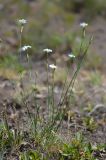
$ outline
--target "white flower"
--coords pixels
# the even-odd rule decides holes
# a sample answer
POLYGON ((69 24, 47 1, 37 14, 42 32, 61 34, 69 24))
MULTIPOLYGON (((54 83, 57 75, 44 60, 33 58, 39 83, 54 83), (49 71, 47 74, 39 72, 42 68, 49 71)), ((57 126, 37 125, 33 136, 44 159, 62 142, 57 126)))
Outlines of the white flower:
POLYGON ((52 69, 56 69, 58 67, 56 65, 52 64, 48 66, 52 69))
POLYGON ((19 24, 23 25, 27 23, 27 20, 23 19, 21 19, 17 22, 19 22, 19 24))
POLYGON ((33 48, 29 45, 26 45, 24 46, 19 50, 24 51, 25 51, 29 48, 33 48))
POLYGON ((79 24, 81 25, 80 26, 83 28, 87 27, 89 25, 87 23, 83 22, 79 24))
POLYGON ((67 55, 71 58, 75 58, 75 55, 71 54, 67 55))
POLYGON ((51 53, 52 53, 52 50, 47 48, 42 50, 44 51, 42 52, 51 53))

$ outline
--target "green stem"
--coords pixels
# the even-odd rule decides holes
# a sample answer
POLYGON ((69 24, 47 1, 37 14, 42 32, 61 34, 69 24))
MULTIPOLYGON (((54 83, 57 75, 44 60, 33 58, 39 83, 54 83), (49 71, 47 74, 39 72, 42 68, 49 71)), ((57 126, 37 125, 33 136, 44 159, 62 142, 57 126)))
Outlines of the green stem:
POLYGON ((70 88, 71 87, 71 91, 70 91, 71 94, 76 78, 79 71, 80 70, 81 66, 82 65, 83 61, 87 53, 89 46, 90 46, 91 42, 92 39, 90 39, 89 43, 85 51, 84 51, 82 59, 80 60, 80 62, 78 63, 77 68, 66 90, 66 91, 63 98, 61 103, 61 106, 64 102, 68 92, 70 88), (72 86, 72 87, 71 87, 72 86))
POLYGON ((46 55, 46 66, 47 78, 47 85, 48 89, 47 93, 48 91, 47 95, 48 93, 47 102, 48 111, 50 114, 50 108, 49 103, 50 99, 49 101, 50 98, 49 93, 49 69, 48 56, 48 52, 46 55))
POLYGON ((54 75, 55 69, 53 69, 52 76, 52 120, 53 122, 54 114, 54 109, 55 111, 54 104, 54 75))
POLYGON ((31 81, 31 65, 29 55, 27 50, 27 56, 26 54, 27 58, 27 62, 29 67, 29 77, 31 81))
POLYGON ((64 83, 62 89, 61 96, 59 102, 58 106, 59 105, 61 104, 61 101, 64 95, 64 91, 68 80, 69 70, 70 72, 70 66, 69 68, 68 66, 67 71, 64 83))
MULTIPOLYGON (((81 66, 82 65, 85 58, 90 45, 92 40, 92 36, 91 38, 88 45, 83 54, 83 57, 79 66, 78 72, 80 70, 81 66)), ((73 81, 73 82, 69 96, 69 98, 70 98, 73 88, 77 75, 78 71, 76 74, 76 76, 73 81)))
POLYGON ((21 26, 20 31, 20 41, 19 45, 20 55, 20 60, 21 58, 21 53, 22 41, 22 36, 23 30, 23 26, 21 26))
POLYGON ((82 31, 81 42, 79 52, 79 56, 80 56, 82 49, 83 44, 85 37, 85 29, 84 27, 82 31))

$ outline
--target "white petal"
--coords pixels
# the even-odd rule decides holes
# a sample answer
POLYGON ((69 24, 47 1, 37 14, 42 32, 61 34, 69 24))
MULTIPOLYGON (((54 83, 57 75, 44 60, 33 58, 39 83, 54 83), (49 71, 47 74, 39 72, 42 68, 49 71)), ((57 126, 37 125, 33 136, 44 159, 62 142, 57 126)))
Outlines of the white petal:
POLYGON ((75 58, 75 55, 71 54, 67 55, 71 58, 75 58))
POLYGON ((58 67, 56 65, 52 64, 48 66, 52 69, 56 69, 58 67))
POLYGON ((31 48, 31 46, 27 45, 28 46, 24 46, 19 50, 24 51, 25 51, 29 48, 31 48))
POLYGON ((52 50, 47 48, 42 50, 44 51, 42 52, 51 53, 52 53, 52 50))
POLYGON ((83 22, 84 23, 80 23, 80 26, 83 28, 87 27, 89 25, 87 23, 83 22))
POLYGON ((19 24, 23 25, 27 23, 27 20, 23 19, 20 19, 19 22, 19 24))

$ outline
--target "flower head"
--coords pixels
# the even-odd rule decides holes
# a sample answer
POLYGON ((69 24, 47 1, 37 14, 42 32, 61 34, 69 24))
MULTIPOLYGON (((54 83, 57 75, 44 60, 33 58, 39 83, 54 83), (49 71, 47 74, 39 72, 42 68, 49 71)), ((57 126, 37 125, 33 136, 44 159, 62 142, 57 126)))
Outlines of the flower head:
POLYGON ((83 22, 79 24, 81 25, 80 26, 83 28, 87 27, 89 25, 87 23, 83 22))
POLYGON ((44 51, 42 52, 51 53, 52 53, 52 50, 47 48, 42 50, 44 51))
POLYGON ((71 58, 75 58, 75 55, 71 54, 67 55, 71 58))
POLYGON ((26 45, 24 46, 19 50, 24 51, 25 51, 29 48, 33 48, 29 45, 26 45))
POLYGON ((19 24, 22 25, 26 24, 27 22, 27 20, 23 19, 18 20, 19 24))
POLYGON ((52 69, 56 69, 58 67, 56 65, 52 64, 48 66, 52 69))

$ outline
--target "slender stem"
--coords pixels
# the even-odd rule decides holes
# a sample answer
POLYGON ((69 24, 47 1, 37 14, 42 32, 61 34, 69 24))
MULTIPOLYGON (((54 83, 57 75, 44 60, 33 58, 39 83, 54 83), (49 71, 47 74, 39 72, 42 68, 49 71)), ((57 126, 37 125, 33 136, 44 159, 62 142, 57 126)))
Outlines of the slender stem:
MULTIPOLYGON (((76 75, 77 76, 78 71, 80 70, 81 66, 82 65, 85 58, 90 45, 92 40, 92 36, 91 39, 90 38, 89 43, 83 54, 83 57, 80 64, 79 63, 79 68, 77 72, 76 75)), ((71 90, 69 96, 70 97, 72 92, 75 81, 75 79, 77 78, 75 77, 72 84, 71 90)))
MULTIPOLYGON (((21 61, 21 53, 22 41, 22 37, 23 27, 22 25, 20 29, 20 33, 19 46, 19 50, 20 54, 19 52, 20 55, 19 56, 21 61)), ((20 85, 22 90, 21 91, 22 97, 23 95, 23 90, 22 77, 21 72, 20 75, 20 85)))
MULTIPOLYGON (((22 38, 23 28, 24 30, 23 24, 20 29, 20 33, 19 46, 19 53, 20 51, 19 56, 20 62, 21 60, 21 54, 22 42, 22 38)), ((21 89, 23 90, 22 77, 21 75, 20 77, 20 81, 21 89)), ((17 129, 19 135, 19 119, 17 122, 17 129)), ((22 90, 21 93, 22 95, 22 90)))
POLYGON ((70 123, 70 111, 68 111, 68 118, 67 125, 68 129, 67 127, 68 131, 67 129, 68 132, 68 136, 69 135, 70 123))
POLYGON ((54 75, 55 69, 53 69, 52 74, 52 120, 53 122, 54 114, 54 108, 55 110, 54 105, 54 75))
POLYGON ((31 65, 29 55, 27 50, 26 58, 27 56, 27 61, 29 68, 29 77, 31 81, 31 65))
POLYGON ((69 68, 68 66, 67 71, 64 83, 62 89, 61 96, 59 102, 58 106, 59 105, 61 104, 61 101, 63 97, 64 92, 68 79, 69 72, 70 70, 70 66, 69 68))
POLYGON ((21 58, 21 53, 22 41, 22 36, 23 30, 23 26, 21 26, 20 31, 20 41, 19 46, 20 56, 20 60, 21 58))
POLYGON ((48 52, 46 55, 46 65, 47 77, 47 81, 48 93, 47 102, 48 112, 50 113, 49 100, 50 96, 49 98, 49 69, 48 56, 48 52))
POLYGON ((61 104, 63 104, 67 95, 68 92, 71 86, 71 91, 70 92, 71 94, 75 81, 75 80, 80 69, 84 59, 87 53, 89 47, 91 43, 91 41, 89 41, 89 43, 86 49, 83 54, 83 57, 80 61, 77 66, 77 68, 69 84, 65 93, 61 104))
POLYGON ((79 57, 81 54, 81 52, 83 44, 85 37, 85 29, 84 27, 82 31, 81 42, 79 52, 79 57))
MULTIPOLYGON (((59 102, 58 106, 59 104, 60 106, 63 96, 65 87, 67 83, 69 71, 69 69, 68 67, 67 74, 63 87, 61 95, 59 102)), ((83 29, 82 32, 82 38, 79 51, 79 55, 80 55, 83 44, 85 36, 85 29, 83 29)), ((72 80, 73 82, 73 79, 72 80)), ((71 81, 71 83, 72 83, 72 82, 71 81)), ((71 84, 70 83, 70 85, 71 85, 71 84)))

